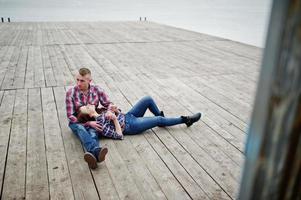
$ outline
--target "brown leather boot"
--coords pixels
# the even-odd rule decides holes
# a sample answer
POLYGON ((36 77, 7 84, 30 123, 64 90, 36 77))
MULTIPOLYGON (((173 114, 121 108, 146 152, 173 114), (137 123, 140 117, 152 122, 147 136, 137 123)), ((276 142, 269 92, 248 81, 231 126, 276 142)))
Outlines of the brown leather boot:
POLYGON ((92 169, 96 169, 97 167, 97 161, 95 157, 92 153, 88 152, 87 151, 84 155, 84 159, 88 164, 88 166, 92 169))
POLYGON ((105 159, 105 157, 108 152, 108 148, 107 147, 103 147, 103 149, 102 147, 98 155, 98 162, 103 162, 105 159))

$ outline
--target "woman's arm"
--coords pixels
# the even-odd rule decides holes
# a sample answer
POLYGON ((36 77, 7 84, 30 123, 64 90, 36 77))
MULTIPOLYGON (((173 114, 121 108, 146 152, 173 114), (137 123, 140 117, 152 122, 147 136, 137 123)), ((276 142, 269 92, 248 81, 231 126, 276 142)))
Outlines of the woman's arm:
POLYGON ((118 120, 116 116, 113 112, 109 111, 106 113, 106 117, 111 120, 113 121, 115 128, 115 132, 120 136, 116 136, 118 137, 116 138, 123 139, 123 136, 121 127, 118 120))
POLYGON ((113 120, 116 131, 119 135, 122 135, 122 130, 118 120, 116 116, 115 117, 113 120))

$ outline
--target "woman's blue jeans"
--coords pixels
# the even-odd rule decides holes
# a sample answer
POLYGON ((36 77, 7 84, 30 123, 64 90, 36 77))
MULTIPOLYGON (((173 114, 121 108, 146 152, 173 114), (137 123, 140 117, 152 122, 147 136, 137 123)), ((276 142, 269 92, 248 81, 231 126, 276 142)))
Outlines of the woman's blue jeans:
POLYGON ((168 118, 161 116, 160 115, 160 111, 157 106, 152 97, 148 96, 141 98, 136 104, 135 104, 131 110, 126 113, 125 118, 125 130, 122 132, 126 135, 137 134, 141 133, 146 130, 150 129, 157 126, 171 126, 183 123, 183 121, 181 117, 172 118, 168 118), (148 109, 156 116, 152 117, 143 117, 147 109, 148 109))

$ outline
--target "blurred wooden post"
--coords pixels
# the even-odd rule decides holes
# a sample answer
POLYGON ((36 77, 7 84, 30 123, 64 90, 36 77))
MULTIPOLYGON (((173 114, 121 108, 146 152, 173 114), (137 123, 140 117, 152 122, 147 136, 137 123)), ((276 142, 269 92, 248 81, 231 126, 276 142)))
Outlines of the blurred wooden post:
POLYGON ((301 0, 274 0, 271 15, 266 46, 264 54, 257 93, 246 145, 246 158, 240 190, 238 198, 242 200, 283 199, 301 199, 301 0))
POLYGON ((4 18, 2 16, 1 18, 2 24, 4 22, 4 18))
POLYGON ((8 18, 8 22, 10 22, 10 18, 8 18))

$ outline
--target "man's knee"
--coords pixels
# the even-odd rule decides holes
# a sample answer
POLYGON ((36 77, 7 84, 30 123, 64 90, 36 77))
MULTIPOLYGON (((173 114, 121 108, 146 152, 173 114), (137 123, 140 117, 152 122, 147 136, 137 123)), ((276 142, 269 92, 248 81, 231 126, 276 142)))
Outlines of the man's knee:
POLYGON ((87 130, 93 139, 98 139, 98 134, 96 130, 92 128, 88 128, 88 130, 87 130))
POLYGON ((86 129, 83 125, 76 123, 71 123, 73 124, 69 124, 69 126, 72 131, 78 133, 76 132, 82 131, 86 131, 86 129))

